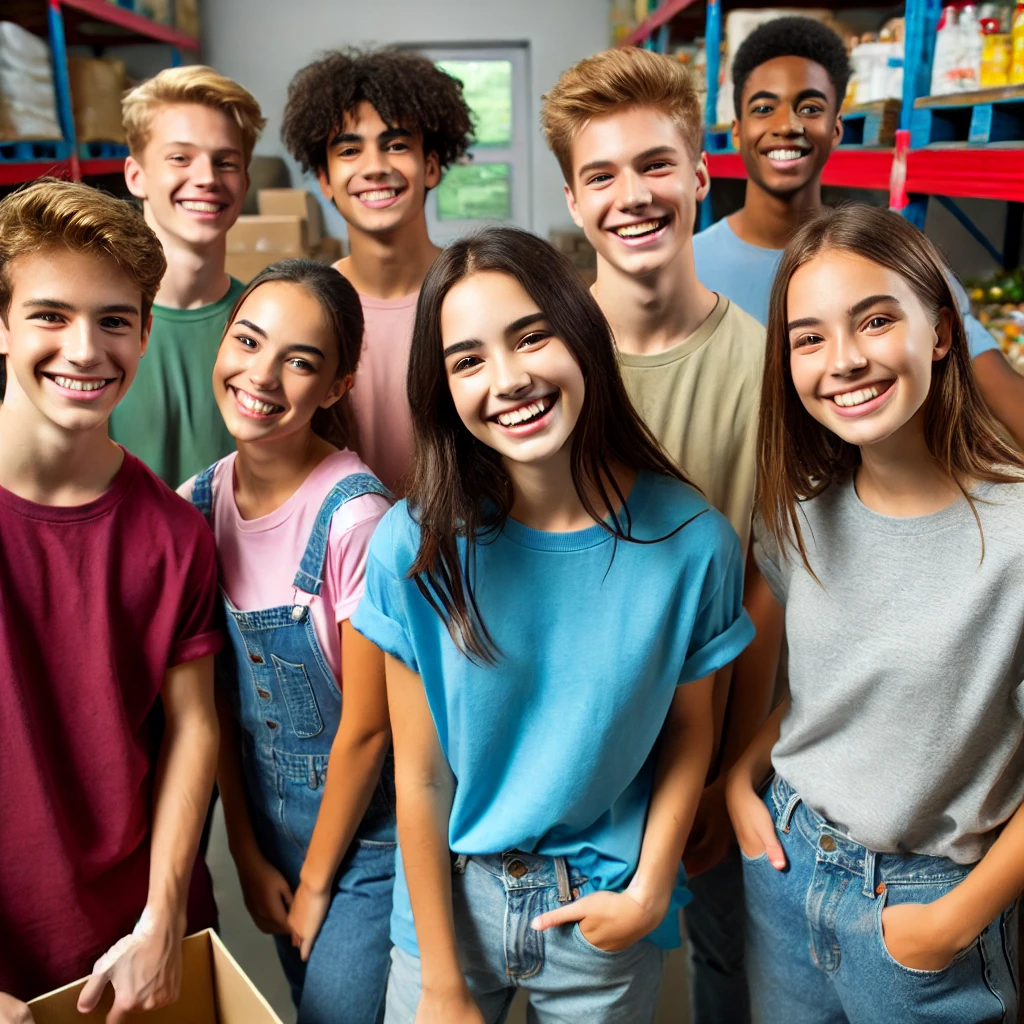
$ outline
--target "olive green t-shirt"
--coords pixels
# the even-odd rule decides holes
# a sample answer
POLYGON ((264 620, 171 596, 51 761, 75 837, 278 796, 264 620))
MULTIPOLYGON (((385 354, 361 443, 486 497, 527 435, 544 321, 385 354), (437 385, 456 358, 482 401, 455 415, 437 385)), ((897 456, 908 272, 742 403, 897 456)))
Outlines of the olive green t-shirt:
POLYGON ((707 500, 729 520, 739 536, 744 554, 749 544, 755 480, 757 422, 765 352, 765 330, 756 320, 722 295, 713 311, 689 338, 662 353, 640 355, 619 352, 620 367, 625 386, 638 413, 683 473, 702 490, 707 500))
POLYGON ((147 464, 172 489, 235 449, 235 441, 226 429, 212 391, 212 372, 226 320, 245 286, 233 277, 226 295, 217 302, 194 309, 184 310, 153 305, 149 343, 131 388, 110 416, 110 430, 112 438, 147 464))

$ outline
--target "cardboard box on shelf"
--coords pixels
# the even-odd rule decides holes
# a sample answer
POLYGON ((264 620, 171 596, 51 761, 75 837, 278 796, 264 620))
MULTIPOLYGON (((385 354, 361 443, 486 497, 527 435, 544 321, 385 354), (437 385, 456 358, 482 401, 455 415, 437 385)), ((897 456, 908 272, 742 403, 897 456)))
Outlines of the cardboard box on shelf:
MULTIPOLYGON (((207 930, 186 938, 183 947, 183 979, 180 997, 174 1004, 160 1010, 130 1015, 129 1019, 147 1024, 282 1024, 281 1020, 243 972, 216 934, 207 930)), ((100 1007, 88 1015, 79 1014, 75 1006, 86 978, 31 1001, 29 1005, 35 1024, 102 1024, 112 1002, 113 992, 109 986, 100 1007)))
POLYGON ((307 224, 303 217, 286 215, 268 216, 260 214, 240 216, 234 226, 228 231, 226 242, 228 253, 276 253, 278 258, 308 255, 311 250, 308 239, 307 224))
POLYGON ((248 283, 267 266, 280 260, 300 255, 328 264, 334 263, 342 257, 344 252, 341 240, 326 235, 315 252, 300 254, 268 251, 252 252, 228 252, 226 259, 226 270, 231 276, 244 283, 248 283))
POLYGON ((174 7, 174 19, 175 27, 194 38, 199 38, 199 27, 198 0, 175 0, 174 7))
POLYGON ((126 73, 124 60, 70 56, 67 61, 77 139, 81 142, 100 141, 124 143, 126 138, 122 123, 121 98, 126 86, 126 73))
POLYGON ((258 190, 258 206, 260 215, 283 216, 299 216, 307 221, 307 238, 309 246, 315 249, 323 236, 323 224, 321 208, 313 195, 308 190, 297 188, 268 188, 258 190))

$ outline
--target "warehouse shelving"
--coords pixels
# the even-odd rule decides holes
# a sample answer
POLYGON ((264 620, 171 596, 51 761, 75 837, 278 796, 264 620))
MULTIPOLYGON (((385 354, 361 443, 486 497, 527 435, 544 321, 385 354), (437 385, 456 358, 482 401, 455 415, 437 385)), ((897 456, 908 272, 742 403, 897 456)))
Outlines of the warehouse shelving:
POLYGON ((181 64, 181 51, 198 52, 199 40, 170 25, 162 24, 108 0, 11 0, 10 9, 5 5, 4 16, 41 35, 48 35, 52 58, 58 113, 64 137, 63 147, 69 154, 60 158, 6 161, 0 159, 0 186, 29 181, 46 174, 79 180, 85 177, 119 173, 123 169, 124 157, 108 155, 97 157, 81 156, 73 119, 67 60, 67 44, 84 44, 96 48, 112 45, 141 44, 163 44, 172 47, 172 63, 181 64))

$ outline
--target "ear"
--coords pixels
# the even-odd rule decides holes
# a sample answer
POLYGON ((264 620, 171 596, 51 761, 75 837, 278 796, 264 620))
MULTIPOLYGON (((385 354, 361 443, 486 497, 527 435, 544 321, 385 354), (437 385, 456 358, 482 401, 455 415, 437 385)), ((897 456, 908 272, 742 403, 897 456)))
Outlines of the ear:
POLYGON ((141 164, 130 154, 125 160, 124 175, 126 185, 133 196, 141 200, 147 200, 146 176, 141 164))
POLYGON ((737 152, 740 150, 740 123, 738 118, 735 118, 732 123, 731 132, 731 139, 733 147, 737 152))
POLYGON ((936 340, 932 354, 933 361, 938 362, 947 356, 952 346, 953 338, 953 329, 954 315, 951 309, 944 307, 939 312, 939 320, 935 327, 936 340))
POLYGON ((425 186, 428 191, 433 189, 439 184, 443 174, 438 155, 434 152, 425 154, 425 186))
POLYGON ((707 196, 710 190, 711 184, 710 174, 707 164, 707 153, 702 151, 698 160, 695 165, 695 170, 697 181, 696 198, 698 202, 703 201, 707 196))
POLYGON ((342 377, 337 379, 332 385, 325 399, 320 403, 319 407, 325 409, 329 408, 342 398, 353 387, 354 381, 354 374, 347 374, 342 377))
POLYGON ((152 324, 152 316, 151 312, 147 319, 141 334, 141 348, 140 355, 144 355, 147 351, 149 338, 152 324))
POLYGON ((583 230, 584 227, 583 220, 579 212, 574 194, 571 188, 567 185, 564 185, 564 192, 569 213, 576 225, 583 230))
POLYGON ((844 132, 843 122, 841 113, 837 115, 833 133, 832 150, 833 151, 840 145, 844 132))
POLYGON ((7 320, 7 316, 0 315, 0 355, 5 355, 9 354, 9 326, 7 320))
POLYGON ((333 202, 334 197, 333 192, 326 168, 322 168, 317 170, 316 174, 321 193, 328 202, 333 202))

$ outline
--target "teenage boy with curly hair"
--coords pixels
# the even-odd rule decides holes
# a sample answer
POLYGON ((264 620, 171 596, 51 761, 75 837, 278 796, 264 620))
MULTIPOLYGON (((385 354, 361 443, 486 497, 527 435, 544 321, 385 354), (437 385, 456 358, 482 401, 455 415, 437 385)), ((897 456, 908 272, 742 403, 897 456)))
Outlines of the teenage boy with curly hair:
POLYGON ((365 320, 365 339, 352 394, 360 456, 387 486, 401 495, 412 452, 411 416, 406 393, 406 373, 417 300, 422 282, 440 250, 429 240, 424 206, 427 192, 438 185, 446 168, 462 156, 470 145, 472 125, 461 84, 420 54, 384 48, 376 51, 334 51, 299 71, 290 83, 282 128, 282 142, 305 171, 316 173, 323 196, 334 204, 347 223, 350 254, 335 265, 360 294, 365 320))
MULTIPOLYGON (((743 159, 747 175, 744 207, 694 237, 697 276, 709 287, 729 297, 763 324, 767 318, 769 292, 783 250, 798 226, 821 209, 821 172, 842 137, 841 109, 851 71, 844 43, 828 26, 807 17, 791 16, 774 20, 758 27, 738 49, 733 64, 735 117, 732 130, 733 142, 743 159)), ((970 313, 969 301, 959 282, 952 282, 964 319, 979 385, 994 414, 1024 445, 1024 378, 1011 369, 992 337, 970 313)))
POLYGON ((24 1001, 94 971, 77 1004, 84 1013, 96 1006, 109 982, 116 992, 110 1022, 174 1001, 181 982, 183 934, 217 923, 209 874, 195 856, 213 783, 218 743, 212 659, 221 646, 214 538, 200 515, 108 435, 109 414, 129 390, 147 342, 152 304, 166 266, 159 240, 132 206, 87 186, 44 179, 0 201, 0 361, 6 364, 6 389, 0 396, 0 720, 4 731, 0 760, 0 1022, 32 1020, 24 1001))
POLYGON ((145 219, 160 240, 169 266, 155 300, 149 348, 132 389, 110 418, 111 436, 131 450, 173 488, 236 447, 221 418, 211 388, 212 369, 227 317, 245 285, 225 273, 226 235, 240 215, 248 186, 247 166, 265 121, 257 102, 245 88, 208 67, 198 65, 167 69, 128 92, 121 106, 130 155, 125 162, 125 179, 130 192, 142 201, 145 219))
MULTIPOLYGON (((593 293, 613 328, 623 379, 636 408, 668 453, 734 526, 746 552, 749 545, 755 477, 757 415, 764 358, 765 330, 729 298, 710 289, 694 269, 692 229, 697 201, 708 192, 708 173, 702 150, 702 119, 699 98, 683 67, 666 57, 633 47, 599 52, 568 70, 545 98, 542 121, 547 139, 562 169, 569 212, 596 249, 598 269, 593 293)), ((697 1024, 750 1019, 743 959, 742 869, 724 804, 724 773, 743 751, 769 711, 770 696, 759 673, 748 671, 781 642, 781 616, 752 558, 748 557, 744 604, 757 625, 758 637, 735 663, 715 675, 715 755, 684 859, 694 899, 685 910, 691 948, 693 1015, 697 1024)))

